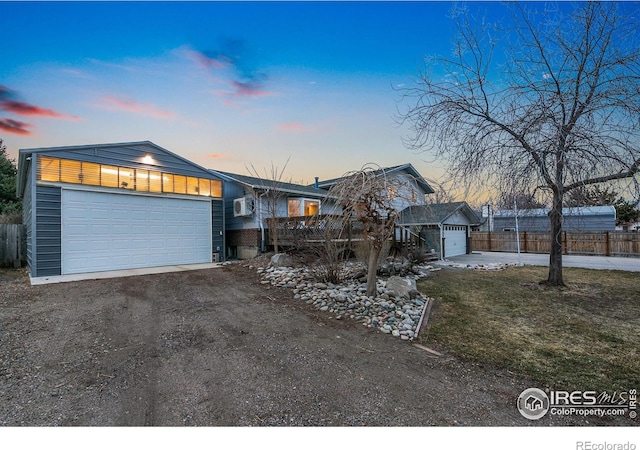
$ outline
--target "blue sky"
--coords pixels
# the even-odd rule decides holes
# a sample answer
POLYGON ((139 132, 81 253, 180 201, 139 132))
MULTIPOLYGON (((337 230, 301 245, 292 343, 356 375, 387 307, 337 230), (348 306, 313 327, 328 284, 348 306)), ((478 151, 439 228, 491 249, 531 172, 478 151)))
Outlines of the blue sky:
MULTIPOLYGON (((3 42, 0 48, 0 94, 4 100, 0 109, 0 134, 13 157, 22 148, 149 140, 206 167, 246 174, 248 164, 261 171, 273 164, 280 167, 290 158, 286 176, 297 182, 311 183, 314 177, 331 178, 370 162, 385 166, 411 162, 425 177, 438 177, 442 167, 404 148, 401 139, 408 133, 393 120, 400 95, 394 88, 412 83, 426 55, 450 53, 454 28, 447 16, 452 2, 89 2, 0 2, 3 42)), ((505 12, 501 3, 472 2, 469 6, 498 19, 505 12)))

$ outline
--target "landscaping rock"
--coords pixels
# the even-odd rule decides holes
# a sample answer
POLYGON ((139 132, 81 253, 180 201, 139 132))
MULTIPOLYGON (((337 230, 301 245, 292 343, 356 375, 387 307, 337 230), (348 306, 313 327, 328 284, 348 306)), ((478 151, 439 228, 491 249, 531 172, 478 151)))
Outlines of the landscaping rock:
POLYGON ((261 278, 261 283, 291 289, 294 299, 303 301, 319 310, 335 314, 336 319, 351 318, 367 327, 376 329, 386 334, 412 340, 417 332, 416 328, 423 308, 428 304, 429 298, 418 292, 413 278, 406 279, 392 276, 389 280, 379 279, 377 285, 379 296, 373 297, 365 296, 366 284, 354 278, 350 278, 349 274, 358 272, 358 268, 346 263, 342 275, 343 283, 337 285, 320 281, 309 267, 271 266, 255 269, 261 278))
POLYGON ((416 283, 414 279, 408 278, 404 278, 396 276, 391 276, 386 284, 386 290, 391 293, 397 298, 410 298, 413 293, 414 297, 417 292, 416 283))
POLYGON ((293 266, 293 262, 292 257, 284 253, 277 253, 271 257, 271 265, 274 267, 289 267, 293 266))

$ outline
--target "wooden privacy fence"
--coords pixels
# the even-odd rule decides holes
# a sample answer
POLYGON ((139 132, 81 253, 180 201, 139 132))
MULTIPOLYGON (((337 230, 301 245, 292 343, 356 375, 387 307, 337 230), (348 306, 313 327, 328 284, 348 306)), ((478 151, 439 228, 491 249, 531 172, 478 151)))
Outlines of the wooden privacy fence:
MULTIPOLYGON (((613 256, 640 257, 640 233, 630 232, 605 231, 600 232, 564 232, 563 233, 563 254, 613 256)), ((517 241, 515 232, 471 232, 472 249, 478 251, 517 252, 517 241)), ((533 253, 550 253, 551 237, 550 233, 532 232, 519 232, 520 252, 533 253)))
POLYGON ((0 224, 0 267, 7 267, 20 268, 26 261, 26 234, 24 225, 18 224, 0 224))

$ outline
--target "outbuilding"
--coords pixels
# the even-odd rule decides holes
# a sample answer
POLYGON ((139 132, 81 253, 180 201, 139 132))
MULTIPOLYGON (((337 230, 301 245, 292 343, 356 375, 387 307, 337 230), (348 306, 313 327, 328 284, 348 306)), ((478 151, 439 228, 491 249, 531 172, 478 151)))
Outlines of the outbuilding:
POLYGON ((32 278, 105 271, 214 262, 224 256, 224 228, 223 181, 208 170, 149 141, 27 149, 19 150, 18 180, 17 191, 23 202, 23 219, 27 232, 27 264, 32 278))
MULTIPOLYGON (((572 207, 562 208, 563 231, 581 232, 600 231, 615 231, 616 223, 616 211, 614 205, 604 206, 572 207)), ((541 209, 503 210, 498 210, 493 213, 493 231, 516 231, 516 215, 518 222, 518 229, 522 232, 550 232, 549 209, 541 209)))
POLYGON ((401 211, 398 223, 399 227, 410 230, 411 233, 420 237, 426 249, 432 249, 435 253, 439 254, 441 259, 471 253, 470 238, 471 228, 479 223, 480 219, 466 202, 452 202, 448 203, 410 206, 401 211))

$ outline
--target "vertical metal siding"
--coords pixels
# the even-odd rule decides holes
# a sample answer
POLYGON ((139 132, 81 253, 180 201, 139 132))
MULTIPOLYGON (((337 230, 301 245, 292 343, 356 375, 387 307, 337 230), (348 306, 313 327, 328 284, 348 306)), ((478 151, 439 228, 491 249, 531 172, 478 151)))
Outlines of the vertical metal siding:
POLYGON ((32 251, 33 247, 32 238, 32 207, 33 203, 32 198, 33 189, 32 188, 33 182, 32 171, 34 167, 29 160, 28 164, 29 166, 27 170, 27 180, 25 186, 25 190, 23 194, 23 223, 26 229, 26 254, 27 266, 31 271, 32 265, 32 251))
POLYGON ((212 200, 212 205, 211 209, 212 215, 212 253, 218 253, 221 261, 226 257, 225 243, 225 219, 225 206, 223 200, 212 200))
POLYGON ((34 270, 31 275, 35 277, 61 275, 61 188, 48 186, 36 186, 35 205, 35 259, 34 270))

